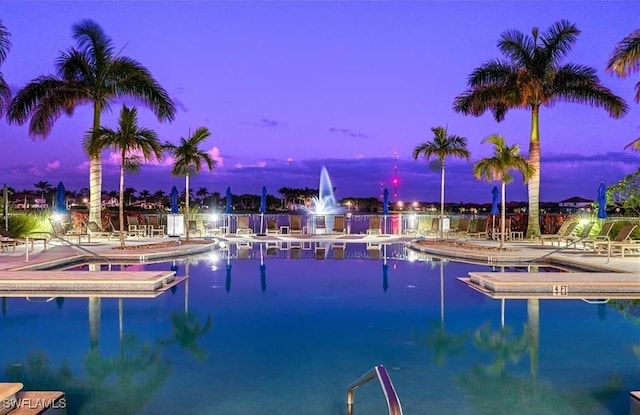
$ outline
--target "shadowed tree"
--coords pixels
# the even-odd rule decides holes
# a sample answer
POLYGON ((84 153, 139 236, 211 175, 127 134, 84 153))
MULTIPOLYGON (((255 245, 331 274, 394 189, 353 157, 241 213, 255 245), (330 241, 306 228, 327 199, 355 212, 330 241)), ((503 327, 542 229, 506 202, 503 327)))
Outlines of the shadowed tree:
POLYGON ((204 205, 205 200, 210 193, 206 187, 200 187, 196 193, 202 204, 203 203, 204 205))
MULTIPOLYGON (((11 99, 11 92, 9 87, 4 78, 2 72, 0 72, 0 117, 4 116, 11 99)), ((4 62, 9 52, 11 47, 11 43, 9 39, 10 35, 6 28, 0 19, 0 66, 4 62)))
POLYGON ((512 181, 509 171, 515 169, 522 174, 525 181, 534 173, 534 169, 526 159, 520 155, 520 150, 518 145, 508 146, 503 138, 499 135, 491 135, 481 142, 494 144, 494 151, 492 156, 481 160, 474 164, 473 169, 474 176, 479 179, 484 179, 488 181, 501 181, 501 229, 500 248, 502 249, 504 245, 505 233, 506 205, 506 198, 505 196, 506 184, 512 181))
POLYGON ((130 109, 123 105, 118 122, 118 129, 114 130, 104 127, 100 127, 97 132, 90 131, 85 137, 83 145, 87 153, 92 157, 106 149, 111 148, 115 151, 120 153, 120 177, 119 222, 120 230, 119 235, 121 248, 124 248, 124 180, 125 170, 135 172, 139 170, 141 162, 154 158, 162 158, 162 146, 154 131, 138 126, 137 115, 137 108, 130 109))
MULTIPOLYGON (((621 78, 625 78, 631 74, 640 70, 640 30, 636 30, 627 36, 617 44, 607 65, 607 72, 613 73, 621 78)), ((636 138, 624 148, 636 151, 640 151, 640 138, 636 138)), ((640 103, 640 80, 635 85, 636 92, 635 97, 635 101, 640 103)))
MULTIPOLYGON (((173 103, 166 91, 161 87, 146 68, 133 59, 122 56, 115 50, 111 40, 96 23, 90 20, 83 20, 72 26, 72 35, 78 46, 61 53, 56 62, 56 75, 40 76, 29 83, 17 93, 9 105, 8 120, 12 123, 23 124, 29 120, 29 134, 34 137, 46 137, 50 132, 55 122, 63 114, 72 115, 76 107, 90 103, 93 107, 93 118, 91 131, 97 132, 100 127, 101 113, 110 110, 111 101, 124 97, 133 97, 152 110, 159 121, 173 121, 176 111, 173 103)), ((100 154, 95 154, 90 160, 89 180, 90 184, 90 199, 89 220, 101 223, 102 162, 100 154)))
MULTIPOLYGON (((211 155, 199 148, 199 147, 211 134, 209 130, 205 127, 200 127, 187 139, 180 137, 180 142, 178 146, 168 142, 164 144, 164 148, 169 151, 174 160, 174 164, 171 173, 176 176, 185 176, 185 216, 186 224, 189 224, 189 200, 190 196, 189 183, 189 177, 200 172, 205 164, 209 170, 213 170, 216 164, 211 155)), ((186 240, 189 241, 189 226, 186 226, 186 240)))
POLYGON ((501 60, 495 59, 486 62, 472 72, 468 79, 468 89, 454 99, 454 110, 466 115, 479 116, 490 110, 498 122, 503 121, 508 110, 519 108, 531 111, 531 121, 529 155, 529 160, 536 172, 528 179, 529 202, 527 236, 540 235, 539 210, 540 176, 541 171, 539 121, 540 106, 550 107, 560 101, 587 104, 591 106, 604 108, 612 117, 619 118, 628 112, 628 106, 623 100, 601 84, 595 70, 591 67, 570 63, 560 64, 574 44, 580 32, 577 27, 564 19, 553 24, 546 32, 539 34, 538 29, 534 28, 530 37, 516 30, 510 30, 502 34, 498 42, 498 47, 507 59, 501 60))
POLYGON ((53 188, 53 186, 47 181, 40 181, 34 185, 35 188, 41 191, 41 198, 45 200, 45 195, 50 192, 53 188))
POLYGON ((444 237, 443 221, 444 217, 445 183, 445 159, 448 157, 464 158, 468 161, 470 157, 470 153, 467 148, 467 138, 455 135, 448 135, 446 127, 439 126, 430 128, 433 134, 433 140, 425 142, 415 147, 412 154, 415 161, 422 154, 427 161, 432 157, 436 159, 438 166, 441 170, 440 211, 440 215, 439 228, 441 233, 441 237, 444 237))

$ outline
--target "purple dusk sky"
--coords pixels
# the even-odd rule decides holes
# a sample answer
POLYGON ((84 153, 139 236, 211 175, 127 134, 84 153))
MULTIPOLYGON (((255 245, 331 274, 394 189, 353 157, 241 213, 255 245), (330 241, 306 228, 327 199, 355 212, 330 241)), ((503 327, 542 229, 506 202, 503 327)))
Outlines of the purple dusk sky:
MULTIPOLYGON (((502 57, 496 45, 500 34, 511 28, 529 34, 534 26, 544 30, 558 20, 567 19, 583 31, 566 61, 595 67, 603 84, 627 101, 632 110, 624 119, 611 119, 603 109, 561 102, 541 110, 541 201, 556 201, 575 196, 595 199, 599 182, 612 183, 640 167, 640 154, 623 150, 624 146, 640 135, 640 106, 632 100, 639 73, 622 80, 605 73, 605 64, 617 42, 640 27, 640 5, 632 1, 504 1, 443 2, 430 1, 214 2, 128 1, 42 2, 2 1, 0 17, 11 34, 12 49, 0 70, 14 92, 36 77, 52 73, 58 53, 74 45, 70 27, 82 19, 94 19, 112 39, 117 50, 145 65, 175 100, 179 111, 173 124, 159 124, 147 108, 139 107, 141 124, 157 131, 161 139, 176 142, 202 125, 213 131, 205 146, 219 163, 215 170, 193 177, 192 188, 206 187, 223 195, 228 185, 234 194, 259 194, 263 185, 275 196, 280 187, 318 187, 320 168, 326 165, 339 198, 350 196, 378 196, 381 182, 393 193, 391 183, 396 152, 400 201, 439 201, 440 171, 432 171, 424 160, 414 161, 410 153, 415 146, 432 138, 430 127, 447 125, 450 133, 468 137, 472 162, 448 159, 446 201, 489 202, 494 183, 478 182, 471 174, 472 163, 489 155, 492 147, 479 144, 487 135, 498 132, 527 155, 531 113, 524 110, 511 110, 500 124, 488 114, 478 118, 456 114, 452 109, 453 99, 465 90, 468 74, 484 61, 502 57)), ((19 190, 33 188, 38 181, 62 182, 70 189, 88 188, 88 163, 79 142, 91 123, 91 106, 79 107, 72 117, 61 116, 47 140, 29 138, 26 126, 11 126, 0 120, 0 181, 19 190)), ((184 178, 170 176, 166 162, 146 165, 139 174, 126 176, 125 186, 152 191, 184 187, 184 178)), ((105 153, 103 189, 112 191, 118 187, 117 164, 105 153)), ((519 177, 507 187, 507 200, 526 200, 526 190, 519 177)), ((114 127, 122 101, 101 119, 104 126, 114 127)))

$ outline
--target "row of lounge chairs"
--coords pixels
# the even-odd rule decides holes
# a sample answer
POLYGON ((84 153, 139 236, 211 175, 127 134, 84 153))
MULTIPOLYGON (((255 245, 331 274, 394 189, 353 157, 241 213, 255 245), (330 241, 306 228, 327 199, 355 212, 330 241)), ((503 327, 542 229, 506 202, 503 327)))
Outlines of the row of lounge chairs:
POLYGON ((567 221, 563 223, 555 234, 545 234, 538 237, 542 245, 547 241, 553 246, 556 242, 559 248, 564 244, 564 247, 581 245, 583 250, 589 250, 599 254, 606 252, 609 257, 618 253, 623 257, 628 253, 635 252, 640 253, 640 239, 632 239, 633 231, 639 226, 630 222, 622 225, 614 237, 611 234, 614 228, 615 222, 611 221, 605 221, 596 235, 590 235, 595 223, 591 222, 586 223, 579 232, 575 232, 580 228, 578 222, 572 221, 567 221))

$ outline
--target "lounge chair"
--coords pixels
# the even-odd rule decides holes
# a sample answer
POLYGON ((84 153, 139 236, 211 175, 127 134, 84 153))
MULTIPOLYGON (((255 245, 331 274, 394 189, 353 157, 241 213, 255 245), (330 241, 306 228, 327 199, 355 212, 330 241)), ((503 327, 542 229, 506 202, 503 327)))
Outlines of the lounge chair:
MULTIPOLYGON (((581 241, 583 241, 587 239, 594 225, 594 222, 589 222, 584 224, 584 225, 580 232, 576 235, 571 235, 564 237, 559 237, 557 240, 559 248, 563 241, 566 247, 570 245, 574 245, 581 241)), ((552 243, 553 246, 553 240, 552 243)))
POLYGON ((448 235, 454 236, 457 237, 463 237, 468 235, 470 230, 470 219, 468 218, 460 218, 457 225, 456 229, 449 232, 448 235))
MULTIPOLYGON (((102 239, 100 238, 105 239, 111 240, 111 237, 115 235, 114 234, 113 232, 103 231, 99 225, 94 221, 89 221, 87 225, 88 231, 89 234, 95 238, 102 239)), ((117 234, 114 236, 117 237, 117 234)))
MULTIPOLYGON (((27 238, 20 237, 4 229, 0 229, 0 243, 2 251, 7 250, 12 247, 14 252, 18 246, 27 244, 27 238)), ((30 249, 33 250, 35 241, 42 241, 44 245, 44 248, 46 251, 48 242, 50 240, 50 236, 44 233, 40 234, 36 234, 28 236, 28 241, 30 244, 30 249)))
POLYGON ((468 236, 471 238, 488 238, 489 232, 489 223, 487 218, 478 218, 475 223, 473 230, 469 231, 468 236))
POLYGON ((564 221, 558 230, 555 234, 542 234, 537 237, 540 241, 543 246, 545 241, 550 241, 553 246, 553 241, 558 240, 558 238, 570 236, 573 232, 578 223, 574 221, 564 221))
POLYGON ((126 216, 127 224, 127 233, 131 236, 142 237, 146 236, 146 226, 140 223, 137 216, 126 216))
POLYGON ((150 237, 156 236, 162 237, 166 234, 164 225, 160 225, 158 217, 154 215, 152 215, 147 218, 148 225, 147 223, 147 232, 150 237))
POLYGON ((90 234, 80 231, 73 229, 66 229, 62 222, 48 218, 53 230, 53 234, 58 238, 68 241, 73 237, 73 239, 78 238, 78 245, 80 245, 83 237, 86 237, 88 242, 90 242, 90 234))
POLYGON ((202 236, 202 231, 198 225, 197 221, 195 220, 189 220, 188 223, 189 236, 202 236))
POLYGON ((317 215, 319 216, 315 216, 315 233, 318 234, 326 234, 327 231, 326 226, 326 217, 323 215, 317 215))
POLYGON ((613 228, 615 222, 609 221, 603 224, 598 234, 592 237, 590 237, 582 241, 583 250, 586 250, 590 245, 592 250, 594 248, 594 243, 600 241, 606 241, 610 240, 609 234, 613 228))
POLYGON ((291 215, 290 218, 290 222, 289 231, 291 235, 295 235, 296 234, 301 235, 303 232, 302 224, 302 219, 301 215, 291 215))
POLYGON ((249 216, 238 216, 237 219, 237 223, 236 234, 241 235, 239 234, 249 235, 252 233, 250 228, 249 225, 249 216))
POLYGON ((381 217, 379 216, 373 216, 369 218, 369 224, 368 228, 366 232, 369 235, 380 235, 381 233, 381 217))
POLYGON ((345 220, 345 216, 343 215, 339 215, 334 217, 334 221, 332 231, 333 234, 344 234, 346 233, 345 220))
POLYGON ((632 243, 630 237, 637 225, 633 224, 624 224, 618 233, 613 239, 604 241, 595 241, 593 244, 593 249, 596 253, 600 253, 603 248, 605 248, 609 257, 614 251, 616 247, 621 249, 632 243))
POLYGON ((277 219, 267 219, 267 226, 266 233, 267 235, 272 234, 280 234, 279 230, 278 223, 277 219))

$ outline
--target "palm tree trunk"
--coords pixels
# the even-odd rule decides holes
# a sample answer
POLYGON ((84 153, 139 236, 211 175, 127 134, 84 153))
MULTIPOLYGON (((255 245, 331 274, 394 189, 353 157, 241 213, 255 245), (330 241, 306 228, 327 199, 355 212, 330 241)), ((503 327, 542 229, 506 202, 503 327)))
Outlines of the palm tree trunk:
POLYGON ((444 231, 443 227, 444 221, 444 202, 445 198, 444 194, 445 188, 445 167, 444 160, 441 160, 442 165, 441 172, 441 200, 440 219, 440 223, 439 227, 440 227, 441 238, 444 239, 444 231))
POLYGON ((186 241, 189 241, 189 176, 188 173, 185 177, 185 212, 186 232, 186 241))
MULTIPOLYGON (((102 225, 101 210, 102 171, 101 155, 97 155, 96 157, 90 157, 90 165, 89 180, 90 196, 89 219, 90 220, 102 225)), ((93 123, 93 130, 94 137, 100 127, 100 118, 101 106, 98 104, 94 104, 93 123)))
POLYGON ((501 250, 504 246, 505 234, 506 206, 506 195, 505 197, 506 184, 504 180, 502 182, 502 187, 501 204, 502 202, 501 211, 501 225, 500 248, 501 250))
POLYGON ((540 148, 539 125, 539 106, 532 107, 531 131, 529 153, 529 161, 531 165, 535 170, 528 181, 528 222, 526 236, 530 237, 541 234, 539 219, 540 174, 540 148))
POLYGON ((122 163, 120 171, 120 180, 119 211, 119 222, 120 231, 119 233, 120 245, 124 250, 125 244, 124 239, 125 241, 124 214, 124 208, 123 204, 124 200, 124 172, 125 154, 123 149, 122 159, 122 163))

